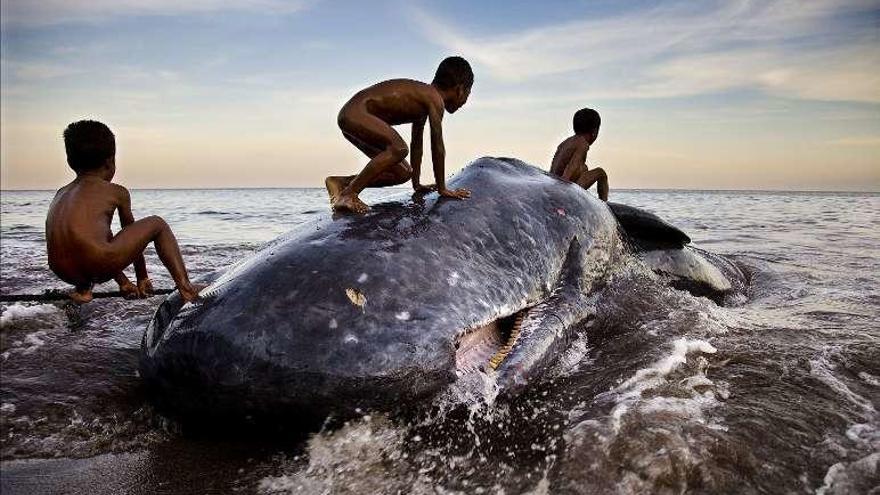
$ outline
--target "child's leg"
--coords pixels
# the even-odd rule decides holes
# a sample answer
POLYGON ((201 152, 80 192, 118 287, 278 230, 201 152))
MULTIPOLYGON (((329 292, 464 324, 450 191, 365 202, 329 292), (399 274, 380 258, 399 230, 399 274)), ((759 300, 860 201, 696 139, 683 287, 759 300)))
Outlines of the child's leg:
POLYGON ((75 290, 69 294, 71 300, 77 304, 84 304, 89 302, 93 299, 92 290, 94 284, 89 283, 87 284, 79 284, 75 286, 75 290))
POLYGON ((150 242, 154 242, 158 256, 168 270, 184 300, 190 301, 196 298, 201 287, 195 286, 190 282, 175 236, 164 220, 156 216, 151 216, 136 221, 120 230, 110 241, 110 247, 111 273, 115 273, 132 263, 137 256, 141 254, 150 242))
POLYGON ((602 168, 596 168, 582 173, 576 182, 586 190, 594 184, 598 182, 597 188, 599 197, 604 201, 607 201, 608 197, 608 183, 606 174, 602 168))
POLYGON ((334 209, 345 209, 361 213, 368 211, 369 207, 358 198, 358 194, 368 186, 378 187, 386 185, 403 183, 411 177, 411 168, 408 175, 405 169, 409 169, 408 163, 404 168, 401 164, 409 152, 406 144, 393 128, 379 118, 362 111, 352 111, 340 115, 339 124, 344 134, 379 151, 371 159, 360 174, 349 180, 339 193, 334 205, 334 209), (399 170, 393 170, 397 164, 399 170))
MULTIPOLYGON (((412 168, 406 160, 402 160, 380 174, 366 186, 369 187, 381 187, 392 186, 402 184, 411 179, 412 172, 412 168)), ((354 175, 351 176, 330 176, 325 179, 325 187, 327 188, 331 203, 333 204, 343 189, 358 176, 354 175)), ((343 132, 345 138, 371 159, 378 155, 382 151, 378 148, 368 144, 347 133, 343 132)))

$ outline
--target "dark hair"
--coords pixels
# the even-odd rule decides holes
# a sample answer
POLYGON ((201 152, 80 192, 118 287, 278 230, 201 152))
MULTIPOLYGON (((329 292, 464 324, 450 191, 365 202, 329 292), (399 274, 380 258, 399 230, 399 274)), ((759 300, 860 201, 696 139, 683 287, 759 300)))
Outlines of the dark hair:
POLYGON ((469 87, 473 85, 474 79, 474 75, 470 64, 463 58, 459 56, 452 56, 444 59, 438 67, 432 83, 440 89, 451 89, 459 85, 469 87))
POLYGON ((574 114, 573 123, 574 133, 579 134, 590 133, 599 129, 601 122, 598 112, 589 108, 584 108, 579 110, 574 114))
POLYGON ((82 120, 69 124, 63 134, 68 165, 75 171, 80 172, 100 168, 107 160, 115 155, 115 138, 113 133, 105 124, 90 120, 82 120))

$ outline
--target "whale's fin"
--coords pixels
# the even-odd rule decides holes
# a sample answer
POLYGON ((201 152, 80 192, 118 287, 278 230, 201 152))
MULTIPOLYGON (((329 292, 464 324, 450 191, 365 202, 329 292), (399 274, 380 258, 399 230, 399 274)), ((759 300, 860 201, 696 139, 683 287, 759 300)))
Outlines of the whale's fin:
POLYGON ((684 232, 660 218, 654 214, 638 208, 622 204, 609 202, 607 204, 617 219, 622 230, 633 245, 643 251, 649 251, 661 249, 679 249, 690 243, 691 239, 684 232))

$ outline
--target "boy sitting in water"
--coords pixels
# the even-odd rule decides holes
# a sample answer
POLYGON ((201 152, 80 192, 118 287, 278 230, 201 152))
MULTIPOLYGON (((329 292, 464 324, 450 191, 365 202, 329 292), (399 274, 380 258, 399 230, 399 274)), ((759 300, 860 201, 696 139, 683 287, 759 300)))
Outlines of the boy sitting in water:
POLYGON ((161 218, 154 216, 135 221, 131 210, 130 195, 126 188, 110 182, 115 173, 115 138, 109 128, 100 122, 85 120, 70 124, 63 133, 68 164, 78 176, 69 184, 58 190, 50 206, 46 222, 46 232, 49 266, 60 279, 75 286, 71 297, 75 302, 84 303, 92 299, 91 291, 94 284, 114 279, 126 297, 146 297, 153 289, 147 273, 143 252, 149 242, 154 242, 159 257, 170 273, 183 299, 189 301, 195 299, 203 287, 194 285, 189 280, 176 239, 168 225, 161 218), (115 236, 110 229, 113 213, 118 210, 122 228, 115 236), (122 271, 133 262, 137 278, 136 287, 122 271))
POLYGON ((334 210, 347 210, 364 214, 370 209, 357 195, 366 187, 381 187, 398 185, 410 180, 418 193, 437 189, 441 196, 462 199, 469 197, 471 193, 465 189, 448 190, 445 183, 445 153, 441 123, 445 110, 452 114, 466 103, 475 77, 468 62, 460 57, 448 57, 442 61, 431 84, 408 79, 394 79, 378 83, 357 93, 343 106, 338 116, 338 124, 345 138, 371 159, 357 176, 332 176, 326 178, 325 183, 334 210), (436 185, 420 185, 423 133, 426 120, 430 123, 433 167, 436 185), (405 159, 409 151, 405 142, 391 126, 412 122, 411 149, 411 166, 405 159))
POLYGON ((608 182, 606 172, 601 168, 589 170, 586 164, 586 156, 589 149, 597 138, 601 121, 598 112, 592 109, 584 108, 576 112, 573 119, 574 135, 566 139, 558 146, 552 161, 551 173, 578 184, 587 189, 593 184, 598 182, 598 196, 605 202, 608 198, 608 182))

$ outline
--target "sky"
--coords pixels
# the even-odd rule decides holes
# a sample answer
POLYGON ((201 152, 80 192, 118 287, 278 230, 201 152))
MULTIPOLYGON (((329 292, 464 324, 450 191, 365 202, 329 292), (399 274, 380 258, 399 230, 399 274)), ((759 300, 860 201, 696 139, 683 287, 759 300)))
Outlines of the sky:
MULTIPOLYGON (((0 186, 4 189, 56 189, 75 177, 66 164, 61 133, 68 123, 89 117, 107 123, 117 136, 117 182, 133 188, 320 187, 326 175, 356 174, 367 160, 342 137, 335 122, 340 107, 358 90, 385 79, 404 77, 430 82, 438 62, 448 55, 464 55, 475 69, 475 84, 468 104, 443 121, 449 175, 480 156, 514 156, 546 169, 558 143, 571 134, 571 115, 582 106, 596 108, 602 116, 601 133, 589 153, 589 163, 606 169, 612 188, 837 190, 880 191, 880 0, 646 1, 418 1, 290 0, 2 0, 0 71, 0 186)), ((427 149, 422 182, 433 182, 427 149)), ((408 125, 397 130, 409 140, 408 125)))

